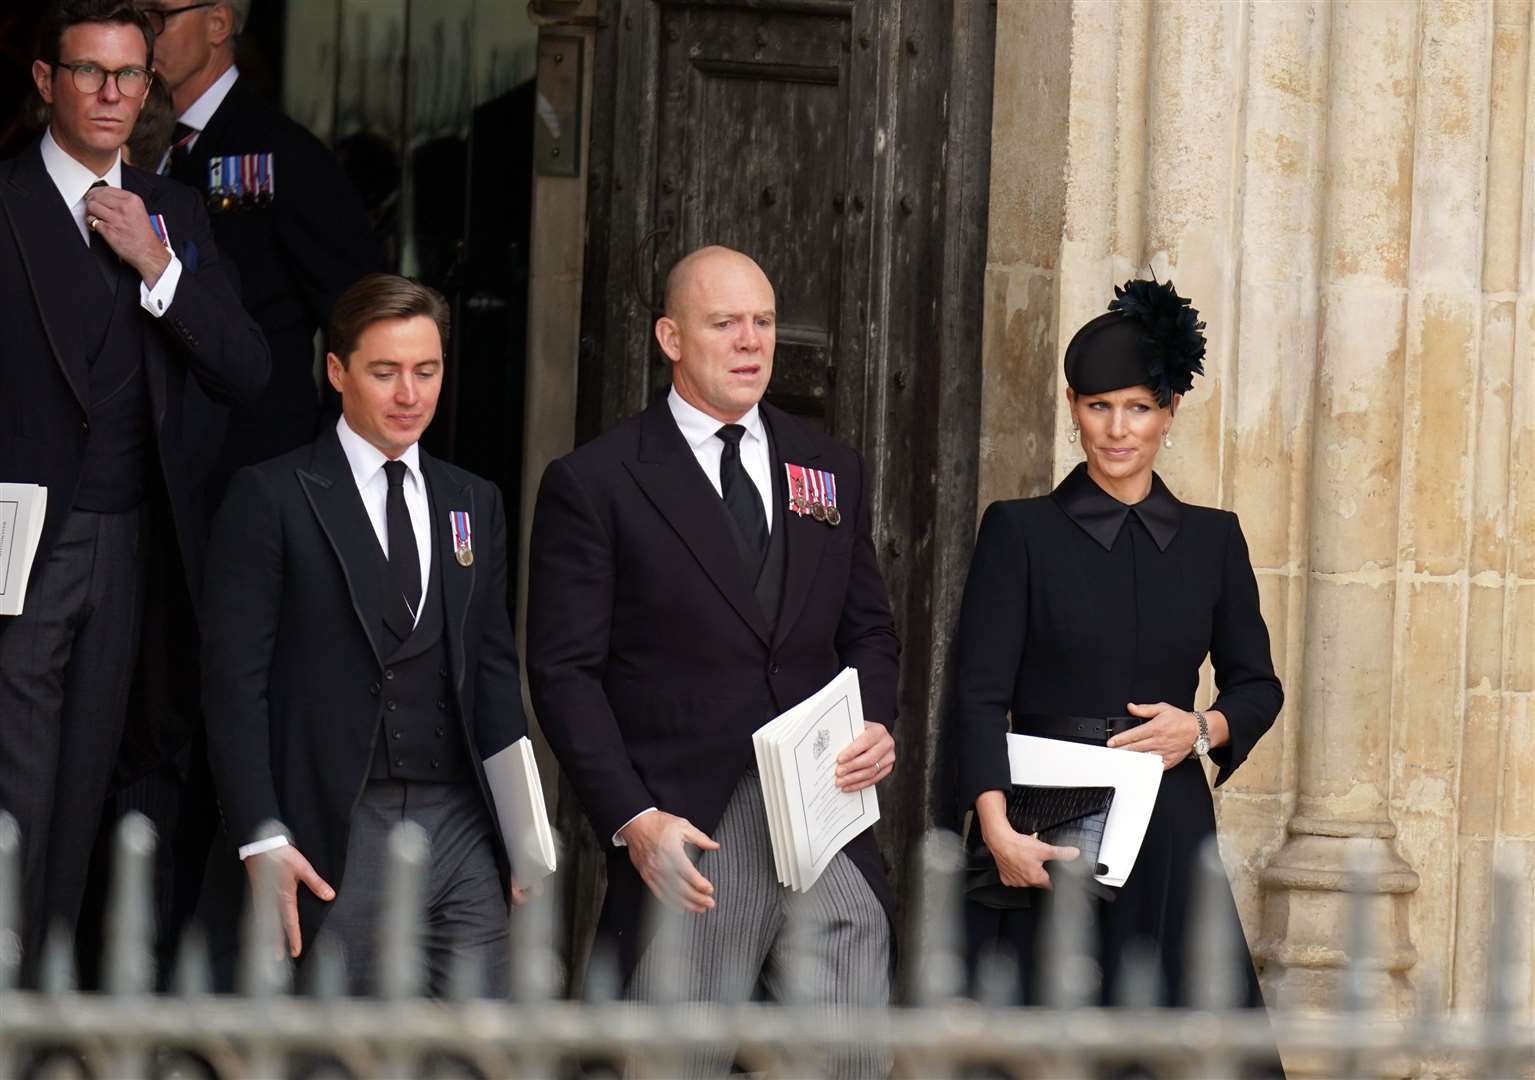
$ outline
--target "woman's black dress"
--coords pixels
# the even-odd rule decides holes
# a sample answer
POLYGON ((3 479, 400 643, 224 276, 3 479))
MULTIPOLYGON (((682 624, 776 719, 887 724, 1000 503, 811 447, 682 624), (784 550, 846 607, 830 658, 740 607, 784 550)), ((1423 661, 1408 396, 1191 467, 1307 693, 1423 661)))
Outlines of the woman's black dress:
MULTIPOLYGON (((1157 476, 1146 500, 1129 507, 1102 491, 1081 464, 1048 496, 992 504, 980 527, 958 627, 956 707, 952 715, 960 813, 970 809, 980 793, 1010 785, 1005 737, 1010 715, 1123 716, 1129 703, 1195 708, 1200 666, 1208 653, 1213 662, 1219 697, 1206 708, 1223 712, 1230 726, 1230 742, 1209 752, 1224 783, 1274 721, 1283 701, 1247 548, 1234 513, 1179 503, 1157 476)), ((1189 926, 1197 852, 1215 827, 1212 797, 1198 758, 1192 755, 1164 774, 1154 812, 1134 870, 1113 902, 1096 901, 1105 1004, 1114 1004, 1121 958, 1137 942, 1151 947, 1160 959, 1163 1004, 1183 1004, 1186 937, 1205 928, 1189 926)), ((1036 935, 1049 894, 1038 892, 1039 904, 1003 911, 966 903, 967 943, 972 965, 989 944, 1009 944, 1019 959, 1022 1001, 1038 1004, 1036 935)), ((1232 959, 1241 967, 1251 1005, 1262 1005, 1249 953, 1232 959)), ((1224 917, 1238 919, 1233 901, 1224 917)))

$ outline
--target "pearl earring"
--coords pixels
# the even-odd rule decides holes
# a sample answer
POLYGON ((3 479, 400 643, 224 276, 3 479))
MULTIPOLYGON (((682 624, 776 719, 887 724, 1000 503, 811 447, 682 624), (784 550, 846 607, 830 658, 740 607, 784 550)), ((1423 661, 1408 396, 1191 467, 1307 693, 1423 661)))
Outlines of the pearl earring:
POLYGON ((1079 429, 1077 424, 1073 422, 1067 436, 1068 443, 1075 445, 1078 441, 1079 433, 1079 429))
POLYGON ((1170 429, 1164 431, 1162 438, 1162 444, 1164 448, 1171 448, 1173 444, 1170 434, 1170 429))

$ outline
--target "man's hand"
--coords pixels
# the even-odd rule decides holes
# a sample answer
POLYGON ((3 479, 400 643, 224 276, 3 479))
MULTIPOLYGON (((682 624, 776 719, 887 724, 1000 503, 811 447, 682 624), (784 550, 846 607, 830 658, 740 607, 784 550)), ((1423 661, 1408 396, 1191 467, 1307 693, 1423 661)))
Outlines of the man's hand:
POLYGON ((715 906, 713 885, 699 873, 686 853, 685 844, 705 850, 717 850, 719 845, 685 819, 657 810, 642 814, 627 824, 619 833, 627 846, 632 863, 653 894, 663 902, 687 912, 704 913, 715 906))
POLYGON ((140 197, 127 190, 105 186, 90 190, 86 196, 86 222, 89 229, 102 237, 114 252, 138 272, 146 287, 152 289, 170 262, 171 254, 160 241, 150 224, 147 211, 140 197))
MULTIPOLYGON (((1140 752, 1157 753, 1162 759, 1165 771, 1181 763, 1191 752, 1198 733, 1198 722, 1193 714, 1163 702, 1149 705, 1130 704, 1126 707, 1131 715, 1146 718, 1145 722, 1110 739, 1107 744, 1111 748, 1120 748, 1140 752)), ((1215 712, 1206 712, 1212 746, 1222 745, 1228 738, 1224 717, 1215 712)))
POLYGON ((1044 861, 1072 861, 1079 857, 1079 848, 1054 846, 1012 829, 1004 820, 1000 825, 982 829, 982 839, 994 857, 1003 884, 1014 887, 1035 887, 1049 890, 1053 886, 1043 866, 1044 861))
POLYGON ((244 862, 256 890, 262 889, 268 878, 274 896, 256 899, 277 902, 291 958, 297 958, 301 955, 302 943, 297 905, 297 885, 301 880, 314 895, 327 902, 334 900, 335 892, 317 873, 297 848, 289 844, 264 853, 250 856, 244 862))
POLYGON ((878 723, 866 723, 863 731, 843 749, 837 758, 836 783, 842 791, 850 793, 861 790, 889 777, 893 772, 895 760, 895 742, 885 726, 878 723))

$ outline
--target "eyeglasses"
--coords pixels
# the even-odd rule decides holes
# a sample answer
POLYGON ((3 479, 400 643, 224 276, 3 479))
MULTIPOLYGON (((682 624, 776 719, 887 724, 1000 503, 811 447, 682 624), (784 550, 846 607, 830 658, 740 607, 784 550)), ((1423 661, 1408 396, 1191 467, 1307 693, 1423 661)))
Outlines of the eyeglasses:
POLYGON ((153 74, 143 67, 133 66, 109 71, 94 63, 68 63, 58 62, 53 66, 70 70, 76 90, 83 94, 93 95, 99 93, 105 85, 109 75, 114 79, 118 93, 125 97, 137 99, 145 95, 153 74))
POLYGON ((155 8, 149 7, 143 8, 142 12, 153 30, 157 35, 165 32, 166 22, 170 17, 194 10, 215 6, 218 0, 210 0, 210 2, 195 3, 178 8, 155 8))

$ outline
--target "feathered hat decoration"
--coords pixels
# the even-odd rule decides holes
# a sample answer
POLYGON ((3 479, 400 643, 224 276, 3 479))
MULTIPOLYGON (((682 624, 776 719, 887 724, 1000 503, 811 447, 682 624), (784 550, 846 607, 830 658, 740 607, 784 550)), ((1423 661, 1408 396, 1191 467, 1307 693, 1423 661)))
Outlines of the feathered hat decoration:
POLYGON ((1069 343, 1064 361, 1068 384, 1078 393, 1097 394, 1135 385, 1149 386, 1161 407, 1168 408, 1174 395, 1186 393, 1192 388, 1194 375, 1204 375, 1203 360, 1206 351, 1205 326, 1188 298, 1180 297, 1172 283, 1132 279, 1117 287, 1107 312, 1084 325, 1069 343))

